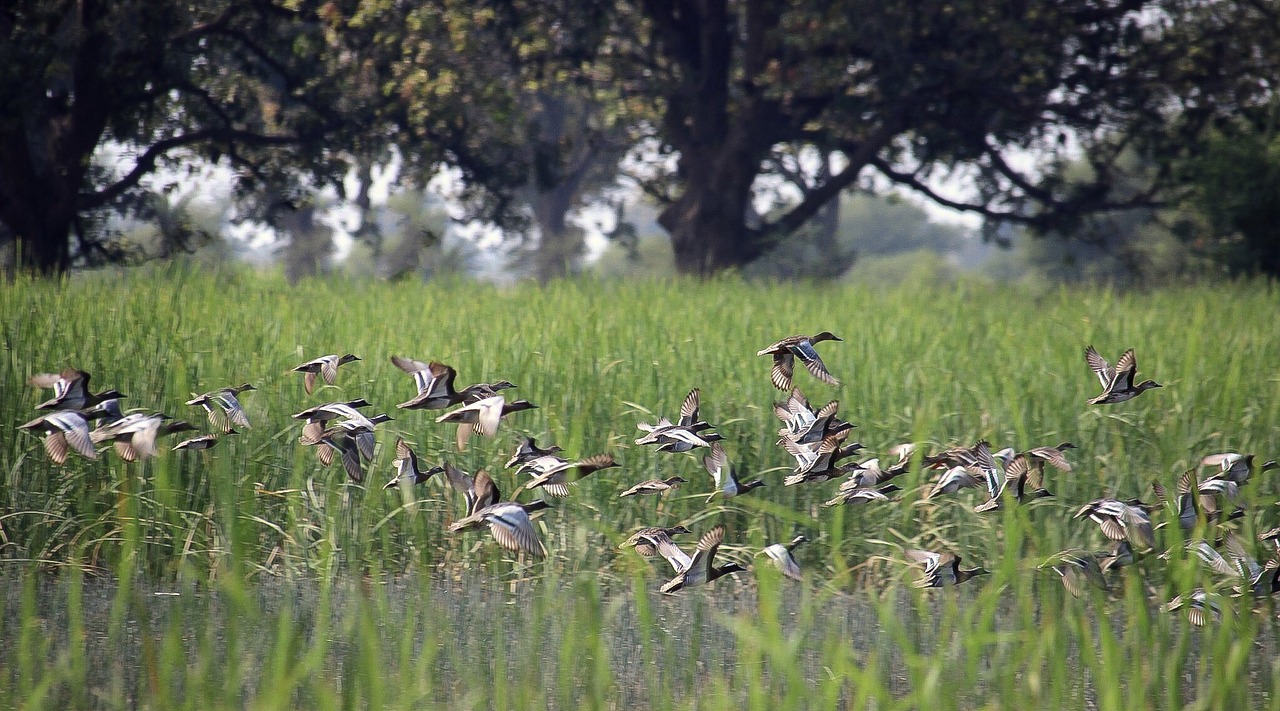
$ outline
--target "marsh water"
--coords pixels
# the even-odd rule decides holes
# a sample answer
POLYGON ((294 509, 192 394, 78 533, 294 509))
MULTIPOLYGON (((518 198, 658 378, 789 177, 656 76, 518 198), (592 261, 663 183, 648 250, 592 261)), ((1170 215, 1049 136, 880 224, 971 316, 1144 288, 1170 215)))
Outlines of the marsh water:
MULTIPOLYGON (((701 689, 715 688, 746 700, 751 684, 819 686, 839 672, 829 662, 835 656, 874 661, 879 682, 893 698, 914 692, 920 684, 938 685, 956 707, 982 707, 985 693, 1038 670, 1009 655, 1036 644, 1036 621, 1057 611, 1007 600, 997 605, 988 636, 963 635, 965 611, 982 594, 979 585, 917 595, 905 590, 828 595, 772 587, 765 605, 754 580, 727 580, 677 596, 658 595, 642 580, 629 585, 590 580, 510 580, 434 574, 368 577, 332 583, 309 580, 160 585, 84 576, 18 573, 0 572, 0 657, 9 661, 8 677, 22 676, 24 664, 64 665, 81 651, 85 663, 82 696, 91 706, 134 708, 162 691, 172 699, 214 693, 232 707, 249 706, 288 678, 285 706, 308 706, 315 692, 297 679, 314 675, 338 693, 374 679, 396 690, 409 682, 423 702, 448 707, 510 706, 512 698, 555 707, 647 708, 688 704, 701 689), (942 657, 965 687, 947 688, 951 672, 924 674, 925 660, 942 657)), ((1259 699, 1271 699, 1277 648, 1272 612, 1238 673, 1259 699)), ((1187 696, 1194 697, 1210 633, 1194 631, 1179 636, 1187 696)), ((1087 667, 1076 642, 1049 656, 1045 675, 1053 675, 1057 659, 1076 670, 1087 667)), ((1088 708, 1099 704, 1089 674, 1083 674, 1068 698, 1088 708)), ((1126 622, 1116 617, 1094 617, 1123 635, 1126 622)), ((857 680, 832 700, 848 705, 857 680)))

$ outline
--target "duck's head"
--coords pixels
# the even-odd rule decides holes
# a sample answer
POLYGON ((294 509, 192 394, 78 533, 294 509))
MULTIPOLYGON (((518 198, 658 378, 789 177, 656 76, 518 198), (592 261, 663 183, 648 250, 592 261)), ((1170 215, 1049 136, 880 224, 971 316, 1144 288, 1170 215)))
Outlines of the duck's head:
POLYGON ((1162 385, 1153 380, 1147 380, 1138 384, 1138 385, 1134 388, 1140 392, 1150 389, 1163 387, 1162 385))
POLYGON ((667 535, 674 535, 689 534, 693 532, 683 525, 678 525, 666 529, 667 535))
POLYGON ((857 426, 856 425, 846 421, 840 420, 831 423, 826 431, 827 435, 848 431, 857 426))
POLYGON ((121 418, 123 414, 118 397, 104 400, 94 407, 84 411, 83 412, 87 419, 114 418, 121 418))
POLYGON ((489 388, 495 391, 506 389, 518 388, 517 386, 508 380, 501 380, 491 384, 489 388))
POLYGON ((244 383, 232 389, 237 393, 249 391, 254 391, 258 389, 250 383, 244 383))
POLYGON ((1121 502, 1132 508, 1137 508, 1147 510, 1152 510, 1154 509, 1158 510, 1159 506, 1150 504, 1136 497, 1134 498, 1126 499, 1121 502))
POLYGON ((363 360, 359 357, 349 353, 343 355, 339 360, 339 364, 344 364, 350 362, 363 360))
POLYGON ((175 433, 187 431, 196 431, 198 428, 184 421, 175 421, 177 422, 167 423, 164 427, 165 431, 169 433, 175 433))
POLYGON ((98 394, 97 397, 100 401, 104 401, 115 400, 127 397, 127 396, 114 389, 110 389, 98 394))
POLYGON ((368 419, 376 425, 387 422, 394 419, 385 413, 380 413, 368 419))
POLYGON ((801 534, 794 537, 791 542, 789 546, 794 547, 804 543, 811 541, 805 534, 801 534))
POLYGON ((844 340, 827 331, 823 331, 809 338, 811 343, 826 341, 841 341, 844 340))
POLYGON ((1077 448, 1077 446, 1070 442, 1063 442, 1058 444, 1056 448, 1060 451, 1065 451, 1077 448))
POLYGON ((508 412, 515 412, 533 409, 538 409, 538 406, 524 399, 512 402, 504 408, 508 412))
POLYGON ((682 477, 677 475, 678 476, 672 476, 664 481, 668 484, 677 484, 688 483, 688 480, 682 477))
POLYGON ((1280 464, 1275 459, 1264 462, 1261 466, 1261 471, 1268 471, 1268 470, 1280 468, 1280 464))
POLYGON ((746 572, 747 568, 735 562, 731 562, 721 567, 719 571, 721 575, 726 575, 738 572, 746 572))
POLYGON ((544 499, 538 499, 528 503, 520 504, 526 513, 530 513, 550 508, 549 502, 544 499))
POLYGON ((366 400, 362 398, 357 399, 348 401, 345 404, 350 407, 357 408, 369 407, 372 404, 366 400))

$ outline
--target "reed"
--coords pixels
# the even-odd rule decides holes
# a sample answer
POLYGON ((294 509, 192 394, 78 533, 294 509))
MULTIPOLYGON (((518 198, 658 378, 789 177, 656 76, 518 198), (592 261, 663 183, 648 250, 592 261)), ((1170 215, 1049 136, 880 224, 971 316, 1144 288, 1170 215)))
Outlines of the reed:
MULTIPOLYGON (((1 288, 0 424, 0 565, 6 591, 0 621, 0 707, 296 708, 563 708, 1052 707, 1277 707, 1275 612, 1229 597, 1225 622, 1200 630, 1158 608, 1173 595, 1225 582, 1182 554, 1177 524, 1161 529, 1161 547, 1176 548, 1169 563, 1150 555, 1114 578, 1115 591, 1073 599, 1038 564, 1056 550, 1104 546, 1096 526, 1069 519, 1075 507, 1106 492, 1149 498, 1150 479, 1173 480, 1208 452, 1232 450, 1270 456, 1280 430, 1280 335, 1273 323, 1280 297, 1268 283, 1246 282, 1139 292, 1069 288, 1041 290, 989 285, 802 286, 742 281, 564 281, 546 287, 311 280, 291 289, 278 277, 239 270, 211 273, 176 267, 83 275, 56 284, 19 277, 1 288), (913 468, 897 503, 821 509, 836 484, 782 487, 788 456, 775 446, 768 359, 753 354, 779 337, 825 329, 846 339, 821 348, 839 389, 795 375, 810 400, 836 399, 872 454, 905 440, 931 448, 983 439, 1020 448, 1071 440, 1073 473, 1048 475, 1055 497, 978 517, 973 492, 925 501, 932 475, 913 468), (205 427, 202 412, 182 405, 190 394, 247 381, 259 388, 242 399, 254 428, 206 453, 168 453, 143 464, 124 464, 112 454, 53 468, 35 438, 14 431, 43 395, 23 382, 29 375, 69 364, 92 372, 95 385, 125 391, 128 406, 158 409, 205 427), (446 534, 463 505, 439 478, 410 492, 384 491, 397 435, 413 442, 425 465, 447 460, 471 473, 485 467, 508 493, 519 483, 500 468, 522 432, 578 456, 611 450, 623 465, 591 476, 537 521, 551 556, 544 563, 515 562, 481 534, 446 534), (428 413, 394 410, 413 386, 387 359, 391 354, 446 361, 459 370, 459 384, 508 378, 540 408, 505 420, 496 439, 473 438, 468 452, 454 452, 452 431, 428 413), (683 523, 700 532, 721 521, 730 530, 722 554, 756 568, 670 600, 653 592, 670 572, 615 547, 636 526, 683 523), (741 498, 705 502, 712 485, 698 458, 637 448, 635 422, 675 413, 686 391, 701 387, 704 418, 718 425, 731 460, 747 474, 765 470, 768 486, 741 498), (378 455, 362 487, 319 465, 289 415, 315 403, 363 396, 397 419, 380 427, 378 455), (1109 358, 1136 347, 1140 373, 1166 385, 1131 402, 1099 409, 1084 403, 1099 390, 1081 355, 1089 343, 1109 358), (900 546, 948 548, 995 572, 955 590, 912 591, 900 546), (337 385, 306 396, 293 364, 332 351, 366 358, 341 368, 337 385), (801 586, 779 577, 757 551, 802 531, 815 541, 796 550, 808 581, 801 586), (631 482, 679 474, 692 481, 661 502, 615 498, 631 482)), ((1276 524, 1277 486, 1265 475, 1244 489, 1250 511, 1236 526, 1245 540, 1276 524)))

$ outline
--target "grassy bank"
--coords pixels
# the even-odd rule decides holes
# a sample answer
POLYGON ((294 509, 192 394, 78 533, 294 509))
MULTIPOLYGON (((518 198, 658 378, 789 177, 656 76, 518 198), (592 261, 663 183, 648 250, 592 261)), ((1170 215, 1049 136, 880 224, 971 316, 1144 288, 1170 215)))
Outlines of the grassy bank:
MULTIPOLYGON (((1071 289, 1041 291, 979 285, 894 284, 881 289, 714 282, 561 282, 548 287, 313 281, 292 289, 279 280, 243 272, 209 275, 176 269, 78 277, 62 285, 21 280, 0 287, 4 349, 0 372, 0 561, 9 576, 0 639, 9 640, 0 676, 14 681, 0 705, 58 706, 84 699, 103 707, 531 707, 804 707, 1021 706, 1177 707, 1274 706, 1275 612, 1232 600, 1227 623, 1198 631, 1158 604, 1216 579, 1176 551, 1169 563, 1149 556, 1113 579, 1114 592, 1074 601, 1037 563, 1066 546, 1103 547, 1098 527, 1069 519, 1080 504, 1108 493, 1148 497, 1151 478, 1171 483, 1205 453, 1238 450, 1272 457, 1280 428, 1280 331, 1274 324, 1280 294, 1264 284, 1244 283, 1137 293, 1071 289), (753 353, 781 336, 826 329, 846 339, 821 349, 839 389, 796 376, 812 401, 835 398, 871 453, 906 440, 931 448, 983 439, 1018 448, 1073 441, 1072 474, 1050 476, 1051 499, 978 517, 974 492, 924 502, 932 474, 909 472, 900 502, 822 510, 836 484, 782 488, 782 470, 764 474, 769 486, 737 500, 705 502, 712 485, 697 458, 634 446, 635 423, 674 414, 689 387, 702 388, 704 417, 718 425, 731 460, 749 473, 790 465, 775 439, 767 361, 753 353), (206 453, 167 453, 144 464, 125 464, 112 455, 53 468, 35 438, 14 431, 44 394, 24 385, 27 376, 68 365, 92 371, 95 385, 125 391, 128 406, 156 408, 205 427, 201 413, 182 404, 191 394, 248 380, 259 388, 243 398, 254 428, 206 453), (540 519, 549 560, 515 564, 483 536, 443 532, 462 505, 439 479, 409 495, 383 491, 397 434, 413 442, 427 463, 444 458, 468 471, 500 469, 521 431, 580 455, 612 450, 624 466, 590 477, 540 519), (816 542, 797 550, 807 584, 778 581, 765 566, 670 601, 652 594, 669 572, 614 547, 634 526, 681 523, 698 530, 725 523, 728 557, 751 564, 761 547, 803 531, 816 542), (474 438, 468 452, 454 453, 452 427, 434 424, 434 413, 397 411, 413 384, 386 359, 394 353, 456 366, 460 383, 507 378, 541 409, 513 416, 494 439, 474 438), (315 403, 363 396, 397 419, 380 428, 378 457, 363 488, 347 483, 339 467, 321 468, 289 415, 315 403), (898 545, 951 549, 995 573, 953 591, 911 592, 898 545), (1166 387, 1110 409, 1084 405, 1099 388, 1080 355, 1088 343, 1110 358, 1136 347, 1140 374, 1166 387), (341 369, 337 386, 306 396, 292 365, 334 351, 367 359, 341 369), (616 493, 638 480, 674 474, 692 481, 663 502, 619 500, 616 493), (133 662, 103 663, 102 655, 131 644, 133 662), (81 602, 105 585, 97 617, 81 602)), ((1278 523, 1276 483, 1264 478, 1245 488, 1250 512, 1234 526, 1246 540, 1278 523)), ((1162 547, 1180 544, 1177 525, 1161 530, 1162 547)), ((518 483, 505 471, 495 476, 505 492, 518 483)))

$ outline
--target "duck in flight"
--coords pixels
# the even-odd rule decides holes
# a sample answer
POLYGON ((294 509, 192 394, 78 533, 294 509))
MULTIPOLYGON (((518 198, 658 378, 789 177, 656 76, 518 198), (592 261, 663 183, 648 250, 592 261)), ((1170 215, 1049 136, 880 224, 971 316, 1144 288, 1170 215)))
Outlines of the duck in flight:
POLYGON ((792 381, 795 360, 798 358, 808 371, 816 378, 830 385, 839 385, 839 380, 830 374, 814 346, 822 341, 843 341, 827 330, 811 336, 798 335, 787 337, 757 352, 758 356, 770 355, 774 358, 771 373, 772 382, 779 390, 788 391, 792 389, 792 381))
POLYGON ((1119 359, 1114 368, 1090 345, 1086 348, 1085 355, 1086 361, 1098 378, 1103 388, 1103 392, 1097 396, 1088 400, 1088 404, 1114 404, 1132 399, 1149 389, 1158 388, 1163 386, 1153 380, 1146 380, 1134 385, 1137 366, 1135 353, 1133 349, 1126 350, 1119 359))

